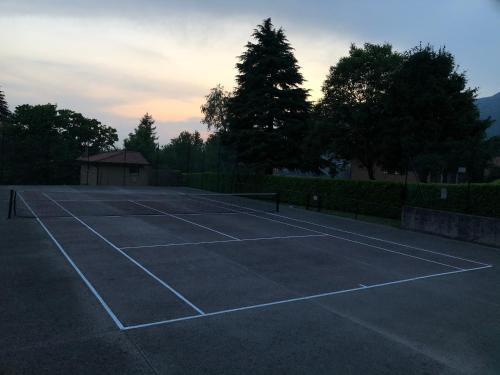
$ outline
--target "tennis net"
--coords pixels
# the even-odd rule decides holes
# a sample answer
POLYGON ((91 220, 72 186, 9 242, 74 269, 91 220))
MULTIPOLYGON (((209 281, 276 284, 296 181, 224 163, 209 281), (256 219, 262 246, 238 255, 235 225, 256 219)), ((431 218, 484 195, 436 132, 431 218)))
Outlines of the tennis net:
POLYGON ((275 193, 249 193, 227 194, 214 193, 198 194, 173 193, 169 194, 133 193, 76 192, 34 191, 14 191, 11 195, 11 200, 8 217, 27 217, 31 218, 85 216, 139 216, 154 215, 156 216, 181 214, 226 213, 279 212, 279 195, 275 193))

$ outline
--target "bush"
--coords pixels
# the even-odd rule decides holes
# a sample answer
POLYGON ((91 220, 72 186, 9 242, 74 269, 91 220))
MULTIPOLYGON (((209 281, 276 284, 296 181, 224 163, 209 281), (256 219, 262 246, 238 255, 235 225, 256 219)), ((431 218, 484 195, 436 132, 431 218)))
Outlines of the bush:
POLYGON ((186 185, 207 190, 226 193, 237 192, 278 192, 282 202, 305 207, 312 209, 342 211, 388 218, 399 218, 403 204, 440 210, 444 210, 483 216, 500 217, 500 184, 408 184, 406 192, 402 183, 371 181, 337 180, 322 178, 280 176, 232 175, 218 175, 214 173, 193 173, 184 175, 184 181, 186 185), (446 199, 441 198, 442 189, 446 189, 446 199))
POLYGON ((258 176, 253 175, 241 176, 218 175, 214 173, 193 173, 184 175, 186 185, 207 190, 227 193, 232 192, 279 192, 281 202, 321 210, 336 210, 392 218, 399 218, 401 210, 401 201, 402 185, 393 183, 364 181, 338 180, 306 177, 258 176))
POLYGON ((413 184, 409 185, 409 194, 408 205, 414 206, 469 214, 483 216, 500 217, 500 185, 483 183, 485 184, 413 184), (446 199, 441 199, 441 193, 442 189, 446 189, 446 199))

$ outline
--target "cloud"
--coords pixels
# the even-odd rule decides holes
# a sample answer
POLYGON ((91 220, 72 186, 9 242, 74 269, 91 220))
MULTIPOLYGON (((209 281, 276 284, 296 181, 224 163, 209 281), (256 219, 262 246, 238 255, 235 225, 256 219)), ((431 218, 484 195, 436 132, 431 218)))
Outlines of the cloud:
POLYGON ((480 86, 480 95, 490 95, 500 90, 500 77, 496 74, 500 51, 491 47, 499 44, 500 37, 496 29, 500 21, 498 1, 475 2, 456 0, 406 2, 361 0, 356 2, 344 0, 303 2, 298 0, 257 0, 247 3, 239 1, 145 0, 140 2, 129 0, 89 0, 85 1, 47 0, 30 1, 4 0, 0 4, 0 29, 10 31, 1 33, 0 83, 11 106, 26 103, 34 104, 52 102, 64 108, 70 108, 117 128, 121 140, 137 125, 144 112, 150 112, 157 121, 160 140, 163 144, 183 130, 205 131, 199 120, 199 108, 210 88, 221 82, 229 90, 234 86, 236 56, 241 54, 255 26, 265 18, 272 17, 274 25, 283 27, 295 53, 313 101, 321 96, 321 87, 330 66, 347 53, 351 42, 391 42, 398 49, 407 49, 421 42, 447 46, 467 72, 472 86, 480 86))

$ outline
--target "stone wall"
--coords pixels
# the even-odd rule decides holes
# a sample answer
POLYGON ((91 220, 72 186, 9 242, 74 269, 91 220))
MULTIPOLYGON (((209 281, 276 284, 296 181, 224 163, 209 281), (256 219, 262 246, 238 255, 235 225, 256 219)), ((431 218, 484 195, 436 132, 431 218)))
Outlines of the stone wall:
POLYGON ((441 211, 422 208, 410 207, 407 206, 403 208, 402 217, 402 228, 445 236, 451 238, 495 246, 500 247, 500 220, 493 218, 469 215, 445 211, 441 211))

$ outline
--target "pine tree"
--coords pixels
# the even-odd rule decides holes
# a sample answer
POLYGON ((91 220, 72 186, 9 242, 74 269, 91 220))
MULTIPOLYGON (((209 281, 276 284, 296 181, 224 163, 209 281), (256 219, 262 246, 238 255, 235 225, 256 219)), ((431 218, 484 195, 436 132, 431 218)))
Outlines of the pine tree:
POLYGON ((0 90, 0 123, 2 123, 4 122, 10 117, 11 113, 8 107, 8 105, 5 99, 4 91, 0 90))
POLYGON ((304 81, 291 47, 282 29, 275 29, 269 17, 253 31, 252 35, 256 42, 247 42, 246 50, 239 58, 237 79, 237 85, 233 97, 229 100, 227 133, 224 138, 226 143, 232 145, 235 149, 239 162, 269 174, 273 168, 288 167, 298 167, 300 159, 300 145, 306 131, 306 121, 309 113, 310 105, 307 100, 308 91, 300 87, 304 81))
POLYGON ((7 145, 6 139, 6 130, 7 122, 11 115, 7 102, 6 103, 4 92, 0 89, 0 183, 3 183, 4 178, 5 160, 6 149, 7 145))
POLYGON ((141 120, 137 128, 135 128, 133 133, 129 133, 128 138, 124 140, 124 146, 126 150, 141 152, 148 161, 153 162, 155 153, 157 149, 157 144, 156 142, 158 138, 156 134, 156 128, 154 125, 155 122, 152 116, 148 113, 146 113, 141 120))

